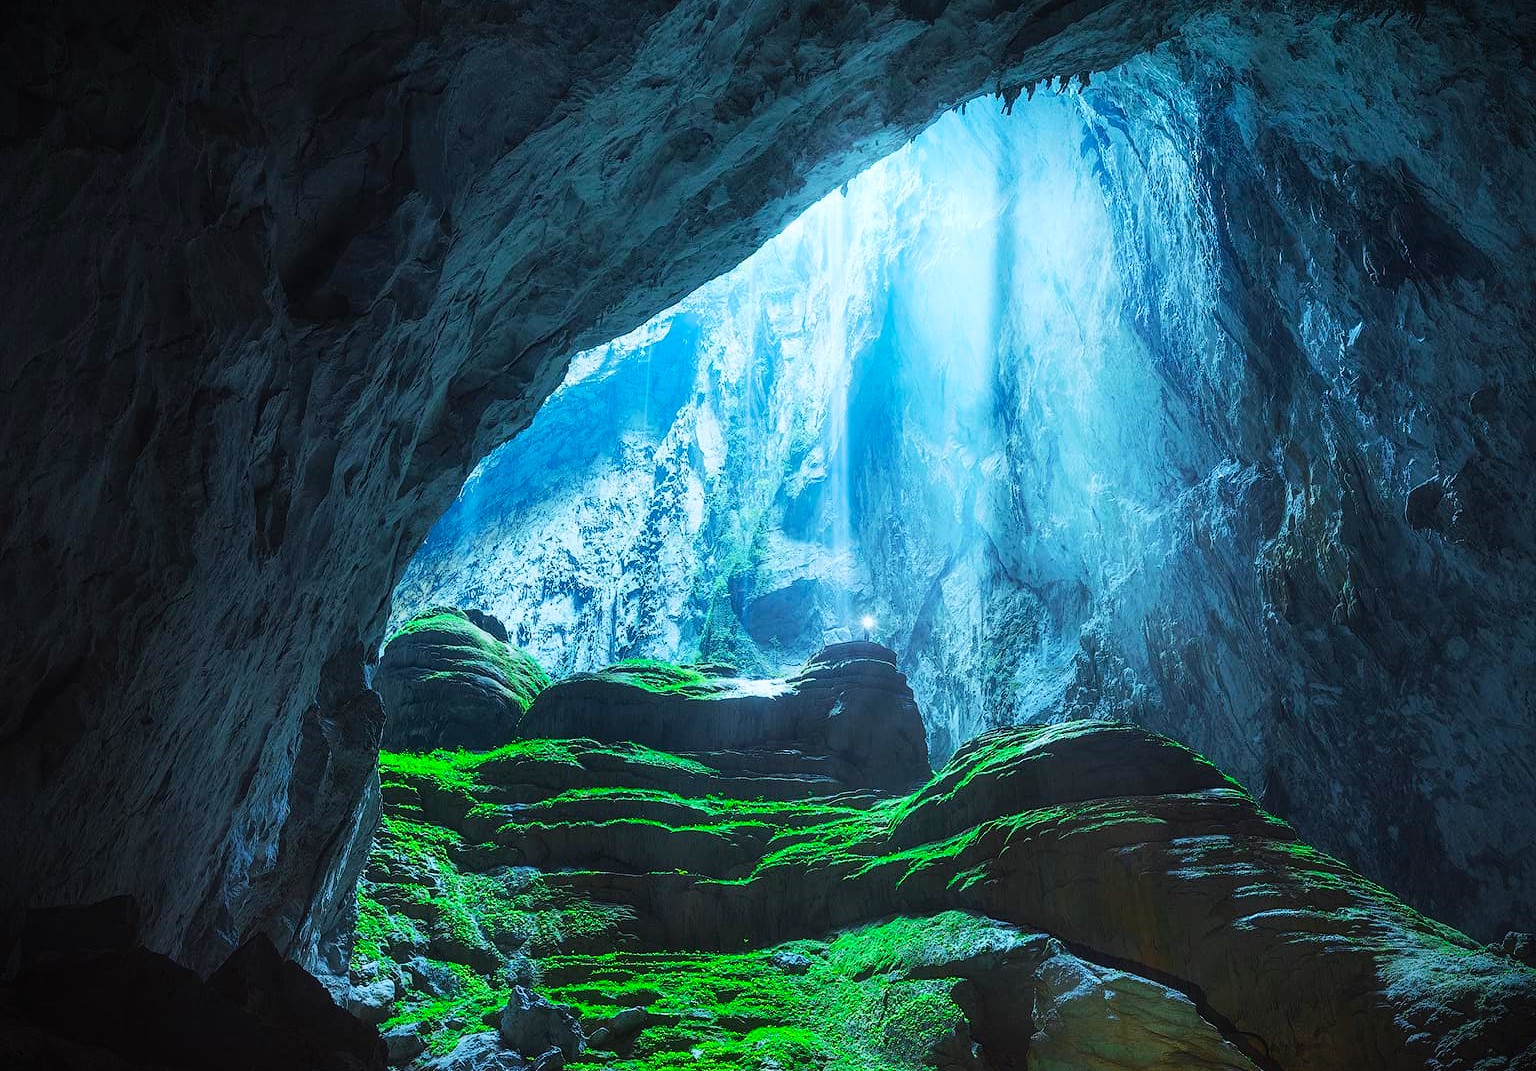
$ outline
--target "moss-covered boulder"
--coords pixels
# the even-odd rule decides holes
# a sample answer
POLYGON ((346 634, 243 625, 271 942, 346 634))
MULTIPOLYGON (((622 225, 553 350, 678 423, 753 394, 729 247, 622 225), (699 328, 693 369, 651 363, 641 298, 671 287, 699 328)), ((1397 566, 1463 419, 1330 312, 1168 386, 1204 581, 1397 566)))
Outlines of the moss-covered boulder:
POLYGON ((924 724, 894 651, 872 642, 850 642, 824 648, 796 676, 775 680, 741 679, 731 668, 713 665, 678 666, 650 660, 630 660, 597 672, 572 676, 543 691, 529 708, 518 729, 523 737, 584 737, 607 741, 629 740, 669 752, 698 754, 717 767, 764 771, 773 767, 820 777, 829 786, 909 790, 930 777, 924 724))
POLYGON ((529 654, 509 644, 500 623, 482 612, 435 606, 409 619, 385 644, 371 684, 383 699, 385 710, 384 747, 402 750, 428 750, 439 747, 492 748, 508 739, 534 698, 551 683, 547 674, 529 654))

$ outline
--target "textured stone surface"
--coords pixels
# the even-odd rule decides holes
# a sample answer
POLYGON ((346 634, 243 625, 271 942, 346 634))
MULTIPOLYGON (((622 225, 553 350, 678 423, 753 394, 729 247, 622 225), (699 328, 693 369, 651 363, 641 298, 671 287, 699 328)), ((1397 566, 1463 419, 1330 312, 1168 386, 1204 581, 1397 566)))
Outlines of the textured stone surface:
POLYGON ((451 1052, 427 1061, 422 1066, 425 1071, 522 1071, 529 1066, 520 1054, 503 1046, 496 1032, 490 1031, 465 1036, 451 1052))
POLYGON ((1124 1071, 1168 1068, 1257 1071, 1256 1064, 1203 1020, 1188 996, 1140 976, 1084 962, 1053 942, 1049 957, 1037 969, 1032 1017, 1035 1030, 1030 1039, 1028 1065, 1034 1071, 1124 1071))
POLYGON ((536 695, 549 684, 549 677, 532 657, 506 643, 505 628, 491 616, 439 606, 409 620, 386 642, 371 680, 387 711, 382 745, 391 749, 430 750, 436 747, 486 749, 508 738, 536 695))
POLYGON ((408 1064, 425 1051, 425 1044, 416 1023, 399 1025, 383 1032, 382 1036, 386 1046, 387 1061, 390 1066, 397 1066, 408 1064))
MULTIPOLYGON (((318 707, 328 664, 380 639, 392 581, 477 457, 525 424, 572 351, 620 333, 739 259, 802 207, 955 102, 994 85, 1110 67, 1180 28, 1198 3, 731 4, 387 3, 136 6, 73 0, 12 14, 4 36, 0 239, 14 265, 0 284, 9 340, 0 369, 0 587, 11 626, 0 633, 0 804, 17 819, 0 829, 0 919, 12 926, 17 906, 137 893, 151 945, 207 970, 255 929, 312 960, 329 927, 313 896, 360 825, 355 786, 320 778, 318 793, 290 783, 301 754, 360 707, 318 707)), ((1386 27, 1323 15, 1297 32, 1241 14, 1192 35, 1179 63, 1199 76, 1197 128, 1226 258, 1220 320, 1243 350, 1194 373, 1154 367, 1218 429, 1212 453, 1237 467, 1167 465, 1168 478, 1238 508, 1231 525, 1193 532, 1167 582, 1204 592, 1187 615, 1144 613, 1087 584, 1081 618, 1064 625, 1073 711, 1117 709, 1150 672, 1167 700, 1145 716, 1195 740, 1297 821, 1422 903, 1494 936, 1529 911, 1530 708, 1529 385, 1529 12, 1477 2, 1386 27), (1444 487, 1439 504, 1405 517, 1407 492, 1433 478, 1444 487)), ((1079 581, 1073 556, 1044 577, 1079 581)))
POLYGON ((531 1058, 543 1056, 551 1047, 569 1059, 583 1052, 585 1042, 581 1027, 571 1009, 550 1003, 547 999, 521 986, 514 986, 510 997, 498 1020, 497 1034, 504 1045, 531 1058))
MULTIPOLYGON (((1195 3, 998 6, 963 0, 938 8, 768 0, 663 4, 296 2, 152 6, 71 0, 10 14, 4 37, 0 240, 15 265, 0 284, 8 335, 1 372, 0 586, 11 627, 0 633, 0 801, 15 820, 0 831, 0 918, 14 920, 17 906, 134 892, 146 909, 149 944, 207 970, 257 928, 298 952, 313 864, 308 810, 288 807, 290 776, 327 661, 380 640, 394 578, 479 456, 524 426, 574 351, 623 332, 742 258, 795 213, 961 99, 995 85, 1108 67, 1170 33, 1195 3)), ((346 837, 334 826, 312 838, 339 851, 346 837)))
POLYGON ((485 754, 385 756, 386 819, 360 894, 359 982, 423 955, 457 965, 466 986, 447 1006, 412 984, 399 1005, 404 1020, 418 1015, 438 1046, 500 1009, 516 978, 536 978, 555 1002, 575 1004, 592 1032, 631 1006, 652 1012, 639 1037, 575 1063, 635 1069, 692 1035, 704 1052, 732 1052, 758 1029, 801 1029, 821 1016, 822 1033, 895 1046, 862 1055, 879 1066, 918 1067, 931 1049, 941 1067, 1303 1067, 1324 1071, 1382 1067, 1527 1067, 1536 1059, 1536 970, 1421 915, 1331 857, 1312 849, 1207 761, 1178 744, 1133 726, 1082 720, 1049 727, 998 729, 968 744, 924 787, 906 797, 870 790, 825 795, 826 781, 800 771, 728 769, 629 743, 524 738, 485 754), (836 930, 894 917, 895 936, 833 936, 836 930), (944 980, 942 995, 907 1013, 920 980, 944 980), (893 1017, 860 1020, 864 999, 893 1017), (981 1045, 981 1063, 967 1062, 970 1042, 981 1045), (876 991, 838 988, 862 978, 876 991))
POLYGON ((603 741, 628 741, 670 752, 701 755, 716 766, 738 763, 764 771, 773 760, 853 788, 909 789, 930 775, 923 722, 893 651, 871 642, 848 642, 820 650, 796 676, 781 680, 756 680, 711 674, 708 667, 677 667, 642 661, 619 664, 596 674, 574 676, 548 688, 533 703, 516 731, 523 738, 586 737, 603 741))

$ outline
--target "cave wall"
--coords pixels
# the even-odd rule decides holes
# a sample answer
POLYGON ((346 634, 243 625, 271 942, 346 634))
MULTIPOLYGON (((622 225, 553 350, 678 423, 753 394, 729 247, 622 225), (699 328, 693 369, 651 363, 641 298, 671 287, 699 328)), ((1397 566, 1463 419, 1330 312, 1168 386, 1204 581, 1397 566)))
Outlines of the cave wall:
MULTIPOLYGON (((1112 225, 1117 298, 1074 282, 1070 260, 1038 257, 1037 278, 1004 280, 1015 304, 996 330, 994 473, 966 544, 925 500, 906 498, 944 442, 921 416, 890 429, 881 415, 901 388, 872 384, 864 554, 891 617, 920 590, 925 601, 901 642, 916 692, 955 743, 993 721, 1126 716, 1189 742, 1223 765, 1307 835, 1428 912, 1489 940, 1533 917, 1530 814, 1536 790, 1527 755, 1536 726, 1533 541, 1532 278, 1531 24, 1505 26, 1492 44, 1478 20, 1387 25, 1219 13, 1190 22, 1176 40, 1083 91, 1084 140, 1112 225)), ((1032 219, 1071 214, 1066 203, 1037 208, 1032 219)))
POLYGON ((939 756, 990 724, 1096 715, 1134 719, 1188 741, 1214 758, 1305 834, 1431 913, 1489 940, 1531 919, 1533 776, 1525 753, 1536 730, 1531 389, 1530 19, 1434 10, 1428 23, 1218 12, 1188 21, 1176 40, 1067 92, 1018 103, 1011 121, 980 100, 849 186, 853 204, 822 205, 727 279, 706 287, 650 334, 604 350, 531 430, 494 457, 404 575, 396 614, 441 598, 496 610, 539 656, 568 671, 631 655, 716 658, 776 670, 870 609, 902 654, 939 756), (942 190, 915 209, 889 170, 942 190), (931 215, 938 238, 893 225, 902 212, 931 215), (651 401, 656 377, 692 386, 651 401), (734 643, 716 643, 720 616, 734 620, 734 643))
POLYGON ((358 653, 378 641, 395 576, 479 456, 523 427, 575 351, 624 332, 745 256, 798 210, 976 90, 1110 66, 1168 36, 1196 4, 992 4, 658 3, 621 5, 426 3, 104 5, 78 0, 7 15, 0 145, 7 271, 0 287, 8 327, 3 366, 0 585, 12 627, 0 639, 0 800, 11 820, 0 833, 0 915, 13 927, 19 907, 131 892, 145 903, 149 944, 203 968, 256 928, 307 958, 328 915, 354 777, 374 716, 358 653))
POLYGON ((1503 25, 1469 17, 1394 31, 1317 21, 1288 41, 1249 35, 1247 18, 1213 18, 1175 47, 1179 75, 1194 82, 1201 180, 1208 183, 1222 246, 1218 316, 1244 360, 1226 369, 1201 361, 1171 378, 1244 471, 1213 487, 1228 528, 1192 533, 1184 557, 1211 613, 1161 612, 1109 621, 1109 657, 1087 651, 1088 680, 1110 679, 1116 651, 1143 650, 1163 704, 1145 720, 1208 745, 1278 811, 1423 909, 1486 939, 1529 923, 1535 910, 1529 815, 1536 790, 1526 753, 1536 728, 1536 630, 1527 607, 1536 593, 1532 399, 1533 160, 1528 141, 1535 97, 1530 15, 1503 25), (1246 543, 1252 558, 1230 570, 1219 559, 1246 543), (1340 65, 1339 49, 1374 60, 1340 65))

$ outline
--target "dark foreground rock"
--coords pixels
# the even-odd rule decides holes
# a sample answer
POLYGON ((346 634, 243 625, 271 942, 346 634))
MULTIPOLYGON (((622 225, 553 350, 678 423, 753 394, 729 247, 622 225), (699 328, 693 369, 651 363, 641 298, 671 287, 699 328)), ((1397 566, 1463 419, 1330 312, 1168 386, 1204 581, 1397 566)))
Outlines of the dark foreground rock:
POLYGON ((80 909, 53 910, 27 927, 26 951, 18 973, 0 988, 0 1067, 57 1071, 122 1068, 221 1068, 275 1071, 310 1068, 320 1071, 383 1071, 387 1050, 375 1029, 337 1007, 321 982, 281 955, 264 935, 247 940, 206 982, 189 969, 138 945, 131 928, 134 913, 126 897, 80 909), (80 928, 71 934, 69 919, 80 919, 80 928))
POLYGON ((873 642, 850 642, 827 647, 812 658, 799 674, 783 680, 751 680, 729 675, 728 667, 682 666, 639 660, 621 663, 594 674, 578 674, 548 688, 536 698, 517 728, 519 736, 631 741, 673 753, 700 754, 716 768, 766 772, 775 768, 814 774, 853 788, 909 789, 929 776, 925 729, 907 681, 897 667, 895 652, 873 642))
POLYGON ((498 1020, 497 1032, 503 1044, 517 1051, 539 1057, 554 1049, 566 1058, 576 1057, 584 1047, 584 1036, 578 1021, 569 1008, 552 1004, 542 996, 522 986, 514 986, 510 997, 498 1020))
POLYGON ((1351 1071, 1421 1067, 1498 1069, 1536 1067, 1536 971, 1414 912, 1388 892, 1309 846, 1198 753, 1131 725, 1089 721, 996 730, 963 747, 937 776, 907 796, 784 767, 773 750, 725 750, 732 767, 614 737, 661 721, 608 722, 588 712, 589 739, 520 739, 487 754, 385 755, 385 820, 361 890, 356 982, 391 976, 403 980, 399 1022, 417 1021, 436 1054, 495 1020, 517 985, 531 985, 577 1014, 592 1045, 568 1066, 633 1071, 680 1062, 707 1067, 845 1067, 1004 1069, 1216 1068, 1351 1071), (417 986, 421 960, 453 970, 460 986, 447 1001, 417 986), (771 762, 761 770, 743 765, 755 754, 771 762))
POLYGON ((533 658, 507 643, 505 628, 488 614, 436 606, 410 619, 384 646, 372 683, 382 698, 387 714, 384 731, 385 748, 423 750, 436 747, 486 749, 506 740, 536 695, 549 684, 549 677, 533 658))

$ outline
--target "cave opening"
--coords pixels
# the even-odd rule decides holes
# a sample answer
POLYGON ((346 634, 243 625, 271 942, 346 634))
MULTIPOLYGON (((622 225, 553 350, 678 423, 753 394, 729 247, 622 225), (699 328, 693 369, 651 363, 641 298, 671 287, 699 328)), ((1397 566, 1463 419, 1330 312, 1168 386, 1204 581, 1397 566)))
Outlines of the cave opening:
MULTIPOLYGON (((869 987, 844 963, 896 939, 916 950, 998 938, 957 915, 855 931, 815 951, 817 986, 778 986, 739 1027, 730 991, 764 984, 763 963, 813 961, 793 941, 826 936, 800 923, 686 920, 595 891, 573 898, 557 886, 563 869, 625 874, 675 866, 680 880, 744 879, 761 868, 743 842, 766 854, 827 818, 771 796, 909 790, 969 740, 995 726, 1124 715, 1135 684, 1082 697, 1085 637, 1116 626, 1104 575, 1161 571, 1176 531, 1210 527, 1209 501, 1253 481, 1198 426, 1210 370, 1239 360, 1220 322, 1218 209, 1199 163, 1200 108, 1166 57, 1146 57, 1087 81, 971 100, 816 203, 740 264, 625 336, 579 354, 527 429, 482 460, 401 576, 372 684, 384 700, 384 825, 361 889, 355 980, 395 992, 388 1029, 414 1033, 438 1056, 497 1022, 514 984, 576 1009, 601 1053, 646 1065, 702 1052, 725 1064, 757 1056, 784 1066, 954 1060, 954 1066, 1024 1067, 1027 1031, 1008 1002, 1044 968, 1018 949, 965 980, 969 1003, 917 980, 869 987), (706 806, 678 784, 657 795, 631 773, 588 775, 470 829, 421 794, 425 784, 474 783, 487 764, 536 768, 530 742, 544 736, 628 740, 724 773, 773 778, 768 794, 706 806), (856 734, 924 737, 902 748, 777 730, 769 704, 788 704, 837 662, 885 666, 881 687, 902 691, 910 721, 857 722, 856 734), (424 841, 447 834, 491 838, 481 857, 434 856, 424 841), (818 1046, 798 1034, 842 1003, 843 1041, 818 1046), (425 920, 406 906, 429 862, 443 888, 425 920), (689 701, 738 726, 678 732, 662 720, 689 721, 689 701), (687 829, 709 830, 721 860, 676 843, 687 829), (688 1000, 705 1001, 686 1043, 670 1031, 688 1000), (629 946, 691 949, 673 962, 611 951, 629 946), (607 990, 592 985, 594 946, 603 950, 607 990), (909 1003, 900 1013, 874 1011, 875 997, 909 1003), (592 933, 564 934, 571 913, 592 933), (627 994, 657 990, 642 1010, 627 994)), ((1205 1045, 1232 1044, 1208 1024, 1205 1045)))
POLYGON ((1485 1068, 1536 1067, 1536 766, 1536 375, 1536 7, 1503 0, 1092 0, 647 0, 605 8, 559 0, 424 0, 159 6, 63 0, 0 19, 0 239, 15 270, 1 274, 0 525, 0 850, 0 1064, 6 1067, 654 1071, 1485 1068))
POLYGON ((1080 635, 1116 626, 1101 574, 1154 571, 1179 527, 1211 524, 1202 501, 1252 482, 1197 425, 1210 372, 1240 363, 1221 323, 1215 207, 1197 163, 1198 106, 1168 64, 1148 58, 1065 90, 975 99, 824 198, 740 265, 626 336, 580 355, 528 429, 483 460, 402 574, 386 633, 437 604, 481 611, 556 678, 634 658, 732 665, 746 677, 788 674, 826 644, 868 636, 898 650, 927 722, 935 763, 987 726, 1086 715, 1130 698, 1137 673, 1112 697, 1067 693, 1084 660, 1080 635))
MULTIPOLYGON (((852 908, 824 890, 798 910, 765 910, 757 900, 798 869, 847 865, 840 837, 874 838, 911 851, 927 834, 902 833, 963 785, 1058 752, 1118 770, 1114 794, 1227 791, 1257 802, 1261 822, 1287 820, 1369 869, 1372 852, 1348 844, 1328 803, 1308 798, 1301 751, 1268 723, 1294 667, 1271 659, 1278 588, 1309 508, 1293 441, 1246 412, 1262 396, 1286 420, 1328 365, 1369 347, 1367 302, 1329 303, 1315 260, 1346 239, 1287 186, 1247 89, 1192 75, 1164 49, 1085 79, 974 98, 818 201, 734 268, 622 337, 579 353, 527 429, 480 461, 397 583, 373 685, 385 702, 382 829, 361 884, 354 981, 393 988, 386 1027, 448 1060, 455 1045, 544 1045, 516 1040, 532 1021, 597 1038, 589 1058, 644 1068, 675 1058, 731 1065, 1003 1068, 1070 1060, 1104 1028, 1065 995, 1170 1002, 1175 1047, 1206 1048, 1218 1066, 1276 1066, 1197 986, 1109 938, 1033 946, 980 917, 927 912, 944 897, 877 894, 883 908, 852 908), (1129 724, 1194 745, 1198 768, 1169 771, 1165 754, 1129 775, 1119 766, 1140 744, 1118 739, 1129 724), (718 882, 754 888, 747 915, 712 891, 718 882), (406 907, 431 873, 435 909, 406 907), (1293 242, 1277 275, 1269 229, 1293 242), (806 696, 833 696, 806 724, 806 696), (829 1016, 839 1041, 806 1033, 829 1016)), ((1447 257, 1455 241, 1415 240, 1415 265, 1447 257)), ((843 881, 886 864, 865 839, 843 881)), ((1074 768, 1075 800, 1094 800, 1099 768, 1074 768)), ((1057 793, 1025 776, 1043 808, 1057 793)))

